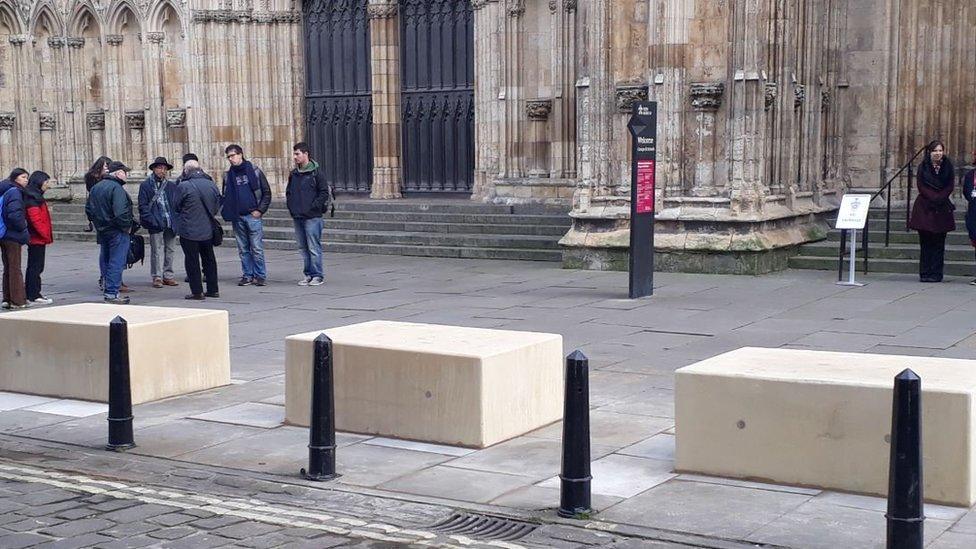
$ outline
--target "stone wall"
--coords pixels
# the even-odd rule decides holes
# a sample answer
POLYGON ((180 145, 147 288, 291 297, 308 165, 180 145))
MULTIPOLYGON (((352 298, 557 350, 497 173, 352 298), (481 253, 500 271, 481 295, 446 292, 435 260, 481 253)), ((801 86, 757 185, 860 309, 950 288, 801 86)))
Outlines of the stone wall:
POLYGON ((208 171, 218 172, 226 166, 222 148, 233 141, 243 144, 247 155, 261 165, 278 188, 290 165, 290 146, 302 133, 302 73, 299 11, 290 0, 235 0, 47 1, 0 1, 0 155, 5 170, 15 166, 48 171, 61 185, 78 180, 96 157, 105 154, 143 172, 150 159, 160 154, 177 161, 185 152, 196 152, 208 171))

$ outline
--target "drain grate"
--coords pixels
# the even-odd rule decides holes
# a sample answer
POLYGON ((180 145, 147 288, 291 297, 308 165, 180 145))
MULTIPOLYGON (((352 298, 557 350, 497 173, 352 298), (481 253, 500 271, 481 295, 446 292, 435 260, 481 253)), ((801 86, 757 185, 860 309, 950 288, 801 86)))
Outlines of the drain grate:
POLYGON ((521 538, 532 532, 538 527, 534 524, 501 518, 482 515, 463 513, 455 513, 447 518, 429 527, 429 531, 445 534, 453 534, 469 536, 474 538, 488 540, 513 541, 521 538))

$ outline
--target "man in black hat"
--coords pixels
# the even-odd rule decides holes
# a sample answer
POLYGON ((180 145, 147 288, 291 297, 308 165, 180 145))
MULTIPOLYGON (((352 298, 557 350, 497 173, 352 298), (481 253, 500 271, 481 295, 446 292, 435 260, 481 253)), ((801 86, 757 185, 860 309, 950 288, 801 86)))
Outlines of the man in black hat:
POLYGON ((122 285, 122 273, 125 267, 130 244, 129 235, 134 226, 132 200, 123 187, 130 169, 122 162, 114 161, 108 165, 108 171, 96 185, 91 188, 86 204, 86 213, 97 231, 97 240, 101 247, 99 262, 104 288, 104 302, 115 304, 127 304, 130 299, 126 296, 120 296, 119 292, 122 285))
POLYGON ((148 230, 151 251, 150 264, 153 288, 160 288, 164 286, 177 286, 173 270, 173 260, 176 250, 175 217, 172 213, 171 205, 176 192, 176 183, 169 180, 168 176, 173 167, 165 157, 157 157, 149 166, 150 173, 139 189, 138 204, 140 225, 148 230))

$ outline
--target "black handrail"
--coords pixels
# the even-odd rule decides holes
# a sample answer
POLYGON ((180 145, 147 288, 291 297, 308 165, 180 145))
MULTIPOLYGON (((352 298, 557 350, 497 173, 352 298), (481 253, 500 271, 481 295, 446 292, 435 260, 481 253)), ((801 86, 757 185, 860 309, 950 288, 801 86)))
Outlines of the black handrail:
POLYGON ((889 247, 890 237, 891 211, 891 191, 893 182, 897 179, 907 170, 909 178, 909 184, 907 185, 906 206, 906 232, 908 228, 907 224, 910 217, 912 187, 911 182, 912 170, 914 161, 926 150, 927 145, 922 147, 877 191, 872 196, 872 201, 883 193, 887 191, 886 203, 885 247, 889 247))

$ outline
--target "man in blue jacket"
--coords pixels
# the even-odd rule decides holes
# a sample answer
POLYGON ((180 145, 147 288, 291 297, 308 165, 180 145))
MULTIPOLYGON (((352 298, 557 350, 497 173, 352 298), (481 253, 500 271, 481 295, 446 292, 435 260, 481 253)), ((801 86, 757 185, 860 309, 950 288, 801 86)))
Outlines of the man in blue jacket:
POLYGON ((304 261, 303 278, 297 283, 301 286, 318 286, 324 283, 321 236, 323 231, 323 215, 328 207, 331 197, 329 185, 317 162, 311 159, 309 146, 304 141, 293 146, 293 159, 296 167, 289 176, 286 191, 286 203, 293 220, 296 240, 304 261))
POLYGON ((264 172, 245 158, 242 147, 236 143, 226 147, 225 151, 230 167, 224 178, 221 196, 222 202, 221 214, 223 219, 232 223, 242 267, 242 276, 237 286, 265 286, 267 275, 263 246, 263 225, 262 218, 269 208, 271 201, 271 189, 264 172))
POLYGON ((176 251, 175 215, 172 214, 172 205, 177 185, 167 177, 173 168, 165 157, 158 157, 149 165, 150 173, 140 186, 138 196, 139 224, 149 232, 150 250, 150 266, 153 288, 161 288, 165 286, 178 286, 173 269, 173 261, 176 251))
POLYGON ((113 304, 129 304, 129 296, 120 296, 119 292, 122 284, 122 273, 125 267, 130 244, 129 236, 134 226, 132 200, 123 187, 130 169, 122 162, 114 161, 109 165, 109 171, 90 191, 86 205, 86 213, 93 223, 101 249, 99 264, 104 284, 104 301, 113 304))
POLYGON ((21 265, 22 246, 28 243, 29 233, 22 192, 27 183, 28 175, 25 170, 18 168, 11 172, 10 177, 0 183, 0 218, 3 222, 3 233, 0 237, 0 249, 2 253, 3 273, 2 278, 3 308, 22 308, 27 306, 26 292, 21 265))

